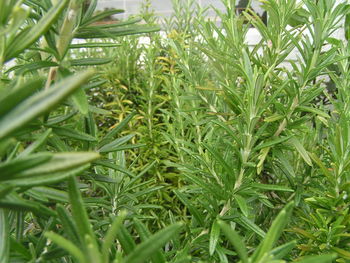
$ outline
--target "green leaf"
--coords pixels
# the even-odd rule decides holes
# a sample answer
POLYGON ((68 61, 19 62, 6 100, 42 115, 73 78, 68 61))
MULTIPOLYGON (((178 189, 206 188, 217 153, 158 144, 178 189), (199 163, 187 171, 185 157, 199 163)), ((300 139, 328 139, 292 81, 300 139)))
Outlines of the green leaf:
MULTIPOLYGON (((3 1, 0 1, 0 24, 1 26, 5 24, 8 19, 8 17, 11 13, 12 12, 8 9, 8 5, 7 2, 3 1)), ((10 7, 12 7, 11 5, 10 7)))
POLYGON ((288 140, 293 136, 283 136, 285 137, 281 137, 267 141, 266 141, 262 144, 259 145, 254 148, 255 151, 265 148, 270 147, 274 145, 279 144, 288 140))
POLYGON ((252 256, 253 260, 253 261, 262 258, 263 256, 271 251, 281 235, 283 230, 290 218, 294 204, 293 202, 289 202, 285 207, 277 216, 273 222, 271 226, 264 239, 252 256))
POLYGON ((296 110, 298 110, 302 112, 308 112, 313 113, 317 115, 321 116, 325 118, 330 118, 330 116, 325 112, 313 107, 302 106, 298 106, 297 108, 296 106, 296 110))
POLYGON ((48 239, 55 243, 67 251, 81 263, 89 262, 89 261, 84 255, 84 254, 74 243, 67 239, 53 232, 46 232, 45 235, 48 239))
POLYGON ((39 62, 34 62, 27 64, 20 64, 13 67, 9 69, 6 73, 8 73, 14 70, 16 75, 20 75, 37 70, 45 68, 53 67, 57 67, 58 65, 57 63, 48 61, 37 61, 39 62))
POLYGON ((89 219, 80 191, 78 187, 77 178, 73 177, 69 179, 68 184, 69 197, 70 203, 72 207, 72 213, 78 232, 81 242, 81 244, 85 244, 85 238, 86 236, 90 236, 94 243, 91 245, 97 247, 97 245, 94 232, 93 233, 92 227, 89 221, 89 219))
POLYGON ((32 153, 34 152, 44 144, 51 134, 52 130, 53 129, 49 128, 42 134, 40 134, 38 139, 32 143, 22 152, 17 156, 17 158, 21 158, 22 157, 27 156, 32 153))
POLYGON ((323 173, 328 179, 331 182, 335 184, 336 184, 336 179, 328 169, 323 163, 317 156, 316 154, 312 153, 311 152, 310 156, 315 163, 316 163, 323 173))
POLYGON ((28 181, 28 177, 17 177, 11 179, 5 182, 15 185, 19 187, 29 187, 47 185, 57 183, 66 179, 73 176, 79 175, 89 167, 89 165, 82 165, 77 168, 73 168, 69 170, 65 171, 59 171, 59 172, 39 174, 34 176, 29 177, 31 179, 29 180, 28 181))
POLYGON ((15 107, 24 100, 32 95, 42 87, 43 83, 43 79, 38 78, 40 79, 34 79, 28 80, 21 84, 17 87, 11 89, 6 92, 2 92, 0 95, 0 116, 3 116, 8 112, 15 107))
POLYGON ((130 171, 124 167, 120 165, 118 165, 112 162, 115 162, 115 160, 99 160, 94 162, 95 165, 101 165, 101 166, 109 168, 123 173, 131 177, 135 177, 135 174, 134 174, 130 171))
MULTIPOLYGON (((140 237, 142 242, 146 241, 147 239, 151 237, 151 234, 147 228, 141 221, 136 218, 134 218, 134 222, 135 228, 138 233, 140 237)), ((155 263, 165 263, 166 261, 165 257, 160 248, 158 251, 154 252, 152 256, 151 257, 152 262, 155 263)))
POLYGON ((99 154, 92 152, 73 152, 69 153, 59 153, 51 154, 50 160, 35 166, 29 169, 26 169, 13 175, 11 179, 23 177, 33 177, 33 176, 49 174, 62 171, 67 171, 81 166, 91 162, 99 158, 99 154))
POLYGON ((109 58, 81 58, 83 59, 79 59, 69 60, 70 65, 73 66, 91 66, 102 65, 107 64, 113 61, 113 59, 109 58))
POLYGON ((277 163, 277 165, 281 170, 287 177, 290 180, 288 181, 292 181, 292 179, 296 177, 294 169, 287 158, 281 153, 282 154, 278 154, 277 156, 280 163, 277 163))
POLYGON ((73 116, 77 114, 78 111, 72 111, 68 113, 68 114, 56 116, 56 117, 49 118, 46 123, 46 125, 50 127, 61 123, 68 120, 73 117, 73 116))
POLYGON ((296 227, 295 227, 291 229, 291 231, 301 235, 312 240, 316 240, 318 238, 316 237, 311 233, 307 231, 306 231, 303 229, 296 227))
POLYGON ((300 263, 316 263, 314 262, 321 263, 332 263, 335 258, 336 260, 336 254, 323 254, 325 255, 310 256, 306 256, 304 257, 300 260, 295 261, 295 262, 300 263))
POLYGON ((135 134, 131 134, 118 138, 110 143, 107 144, 101 147, 98 151, 102 153, 117 151, 119 147, 126 143, 127 142, 136 135, 135 134))
POLYGON ((119 241, 121 246, 126 254, 128 254, 132 253, 132 252, 136 246, 135 242, 132 237, 131 235, 124 225, 121 225, 120 227, 120 231, 117 232, 117 237, 119 241))
POLYGON ((102 38, 114 38, 129 35, 145 33, 149 33, 159 31, 160 28, 157 26, 145 26, 141 25, 139 26, 123 27, 119 27, 105 28, 107 29, 91 26, 85 27, 81 29, 75 34, 75 38, 85 39, 102 38))
POLYGON ((8 113, 0 117, 0 140, 8 136, 17 130, 21 128, 26 124, 34 119, 47 112, 58 104, 75 90, 87 81, 93 74, 90 70, 67 78, 59 82, 53 87, 40 92, 30 97, 22 102, 16 107, 12 108, 8 113))
POLYGON ((136 114, 136 112, 132 112, 115 127, 105 135, 105 137, 100 141, 99 146, 100 147, 101 147, 112 141, 117 134, 123 129, 136 114))
POLYGON ((290 188, 282 186, 269 184, 253 183, 250 185, 254 188, 255 188, 268 191, 277 191, 290 192, 294 192, 294 190, 290 188))
POLYGON ((52 158, 53 154, 49 153, 41 153, 37 154, 33 154, 25 157, 19 158, 2 163, 0 163, 0 180, 6 180, 10 179, 14 176, 15 176, 19 173, 31 168, 35 167, 50 160, 52 158))
POLYGON ((219 152, 215 150, 215 149, 204 143, 203 144, 203 145, 211 154, 222 166, 228 175, 234 175, 234 173, 233 169, 222 157, 219 152))
POLYGON ((0 263, 7 263, 9 262, 10 248, 10 234, 9 227, 8 214, 5 209, 0 209, 0 263))
POLYGON ((272 250, 271 249, 271 254, 273 254, 275 259, 282 259, 290 253, 295 247, 297 243, 295 240, 292 241, 277 247, 272 250))
POLYGON ((10 184, 3 184, 3 182, 0 186, 0 200, 5 197, 12 192, 12 190, 16 187, 10 184))
POLYGON ((74 103, 80 112, 81 114, 86 115, 89 113, 89 105, 87 97, 85 92, 80 86, 72 95, 72 99, 74 103))
POLYGON ((300 142, 299 140, 294 137, 290 139, 290 141, 294 146, 306 163, 310 166, 312 166, 312 162, 307 151, 306 151, 304 147, 300 142))
POLYGON ((186 179, 195 184, 201 187, 206 191, 214 196, 219 199, 222 198, 223 198, 223 193, 221 188, 216 185, 212 184, 208 184, 208 182, 199 177, 199 176, 188 173, 187 174, 186 172, 182 174, 186 179))
POLYGON ((141 148, 147 146, 147 144, 124 144, 126 145, 122 145, 117 147, 113 149, 113 152, 115 152, 127 150, 141 148))
POLYGON ((350 13, 348 13, 345 18, 345 23, 344 27, 345 31, 345 38, 348 42, 350 39, 350 13))
POLYGON ((68 212, 66 208, 60 204, 58 204, 56 208, 57 214, 61 224, 64 230, 65 235, 66 234, 70 241, 72 241, 72 242, 80 247, 82 247, 81 240, 80 240, 78 232, 77 227, 74 222, 73 219, 72 215, 68 212))
POLYGON ((17 253, 28 262, 32 259, 32 257, 28 249, 19 242, 12 237, 10 237, 10 246, 12 251, 17 253))
POLYGON ((220 227, 218 223, 219 222, 215 220, 212 225, 210 233, 209 246, 209 254, 212 256, 214 253, 216 249, 217 244, 219 239, 220 233, 220 227))
POLYGON ((218 223, 221 229, 227 238, 235 249, 240 258, 242 262, 243 263, 248 263, 248 255, 246 247, 244 243, 238 233, 234 230, 228 225, 222 221, 218 221, 218 223))
POLYGON ((97 5, 98 0, 91 0, 89 3, 88 8, 84 13, 84 17, 82 19, 82 24, 87 22, 93 15, 95 12, 97 5))
POLYGON ((235 199, 235 200, 239 207, 245 217, 248 217, 249 212, 246 200, 241 196, 237 194, 234 195, 235 199))
MULTIPOLYGON (((122 27, 129 26, 138 22, 141 22, 143 19, 140 17, 132 17, 134 18, 129 18, 126 20, 121 21, 117 21, 113 23, 105 23, 107 24, 102 23, 94 26, 96 27, 94 28, 105 29, 109 29, 117 27, 122 27)), ((134 25, 137 26, 139 25, 134 25)))
POLYGON ((150 237, 147 241, 143 242, 135 247, 135 249, 122 261, 125 263, 141 263, 146 261, 153 253, 159 249, 167 242, 172 239, 175 234, 182 228, 183 224, 181 223, 176 223, 161 230, 155 234, 150 237))
POLYGON ((238 223, 244 227, 250 230, 251 230, 261 237, 263 238, 267 235, 266 234, 262 229, 249 219, 246 217, 242 215, 241 215, 238 220, 238 223))
POLYGON ((79 131, 75 129, 72 129, 64 127, 53 127, 53 132, 58 135, 64 137, 75 139, 79 141, 83 141, 94 142, 98 140, 94 137, 90 135, 79 131))
POLYGON ((70 202, 69 201, 68 193, 64 191, 49 187, 43 186, 39 186, 37 187, 33 187, 31 190, 44 196, 45 198, 59 202, 66 203, 70 202))
POLYGON ((337 253, 341 256, 347 259, 350 259, 350 252, 347 250, 342 249, 337 247, 333 247, 332 250, 337 253))
POLYGON ((28 201, 21 198, 15 193, 11 193, 4 198, 0 200, 0 207, 3 208, 20 211, 30 211, 39 216, 43 216, 47 217, 50 216, 56 216, 54 211, 53 211, 45 206, 38 203, 32 201, 28 201))
POLYGON ((76 44, 72 44, 68 47, 71 49, 89 48, 99 48, 116 47, 121 46, 121 44, 117 43, 109 43, 97 42, 95 43, 88 43, 76 44))
POLYGON ((124 12, 124 10, 120 9, 114 9, 110 10, 104 11, 94 16, 87 18, 89 17, 84 18, 83 23, 82 22, 81 27, 83 27, 95 22, 99 21, 107 17, 109 17, 113 15, 120 14, 124 12))
POLYGON ((59 17, 65 8, 69 1, 70 0, 62 0, 57 2, 57 5, 54 6, 39 20, 40 21, 27 31, 26 34, 21 34, 20 37, 15 38, 13 42, 9 44, 12 47, 7 49, 8 52, 5 57, 5 61, 15 57, 24 50, 29 47, 49 30, 51 26, 59 17))
POLYGON ((205 224, 203 217, 196 208, 196 207, 191 204, 190 200, 187 199, 186 196, 179 191, 177 190, 172 191, 175 193, 175 194, 179 199, 189 210, 191 214, 198 222, 201 226, 204 226, 205 224))
POLYGON ((309 21, 310 13, 305 9, 300 7, 294 10, 293 9, 294 13, 292 16, 291 15, 288 21, 288 24, 294 27, 301 26, 302 26, 308 23, 309 21))
POLYGON ((101 263, 102 256, 101 256, 98 245, 96 239, 95 239, 89 235, 87 235, 85 236, 86 252, 87 252, 86 255, 88 259, 89 257, 89 262, 94 263, 101 263))
POLYGON ((108 263, 109 261, 109 250, 112 246, 115 241, 117 233, 119 230, 127 214, 127 212, 123 210, 113 222, 106 235, 103 242, 101 250, 102 256, 102 262, 108 263))

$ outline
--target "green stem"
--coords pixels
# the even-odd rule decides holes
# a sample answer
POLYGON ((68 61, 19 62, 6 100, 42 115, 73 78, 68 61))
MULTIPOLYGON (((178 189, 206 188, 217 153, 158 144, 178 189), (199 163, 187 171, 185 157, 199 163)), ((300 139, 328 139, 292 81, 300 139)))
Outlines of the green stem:
MULTIPOLYGON (((59 56, 59 61, 61 62, 63 60, 66 53, 69 45, 73 39, 76 26, 77 19, 80 8, 81 9, 83 1, 81 0, 71 0, 64 21, 61 28, 57 44, 57 48, 59 56)), ((57 75, 57 67, 52 67, 49 72, 45 87, 47 89, 49 88, 52 82, 56 79, 57 75)))
POLYGON ((230 201, 229 199, 222 209, 220 213, 220 215, 221 217, 225 215, 230 209, 231 208, 230 201))
POLYGON ((63 60, 63 58, 72 39, 73 39, 79 10, 81 9, 83 1, 79 0, 72 0, 68 8, 67 13, 60 32, 59 39, 57 44, 57 48, 60 58, 60 60, 63 60))

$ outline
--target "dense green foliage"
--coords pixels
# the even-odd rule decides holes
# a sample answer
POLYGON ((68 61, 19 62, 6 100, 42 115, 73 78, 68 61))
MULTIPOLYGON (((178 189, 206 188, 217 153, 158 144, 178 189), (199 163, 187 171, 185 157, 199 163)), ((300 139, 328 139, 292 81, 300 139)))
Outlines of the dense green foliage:
POLYGON ((161 33, 149 1, 145 1, 139 16, 124 21, 100 22, 123 10, 95 11, 97 0, 2 0, 0 4, 0 263, 19 262, 137 263, 146 262, 240 262, 244 263, 323 262, 350 262, 350 127, 350 46, 347 41, 349 37, 350 5, 332 0, 303 0, 302 5, 293 0, 264 0, 263 5, 269 18, 266 24, 250 9, 238 14, 235 9, 235 1, 223 0, 226 12, 215 10, 217 20, 206 19, 207 9, 202 9, 190 0, 173 0, 174 14, 161 25, 164 29, 161 33), (253 26, 262 37, 254 47, 247 43, 247 33, 253 26))

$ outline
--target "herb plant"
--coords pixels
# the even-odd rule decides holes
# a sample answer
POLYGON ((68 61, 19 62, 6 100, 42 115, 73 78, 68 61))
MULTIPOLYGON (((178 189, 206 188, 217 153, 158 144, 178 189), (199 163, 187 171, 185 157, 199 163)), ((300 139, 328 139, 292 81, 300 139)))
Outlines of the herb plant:
POLYGON ((326 0, 264 0, 261 5, 269 18, 265 22, 249 6, 243 11, 234 0, 222 0, 225 11, 209 7, 203 8, 193 0, 173 0, 173 14, 165 20, 158 19, 149 0, 143 3, 140 14, 122 21, 113 17, 124 11, 119 9, 96 11, 97 0, 2 0, 0 7, 0 262, 67 262, 90 263, 237 262, 247 263, 296 262, 350 262, 349 203, 349 69, 349 5, 346 1, 326 0), (260 37, 253 46, 249 41, 249 34, 254 31, 260 37), (215 18, 207 18, 208 13, 215 14, 215 18))

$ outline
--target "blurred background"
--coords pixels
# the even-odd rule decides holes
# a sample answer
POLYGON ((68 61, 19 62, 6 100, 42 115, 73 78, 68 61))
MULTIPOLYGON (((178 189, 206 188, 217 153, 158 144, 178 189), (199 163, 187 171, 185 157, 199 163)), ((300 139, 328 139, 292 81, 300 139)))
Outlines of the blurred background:
MULTIPOLYGON (((102 10, 108 8, 120 8, 125 10, 124 17, 126 17, 130 15, 137 14, 140 9, 141 5, 146 1, 143 0, 100 0, 98 4, 98 9, 102 10)), ((150 0, 151 4, 157 15, 165 17, 170 16, 173 10, 172 5, 172 0, 150 0)), ((221 0, 194 0, 202 7, 206 7, 211 6, 220 10, 224 10, 224 6, 221 0)), ((257 13, 261 13, 262 9, 258 7, 260 5, 258 0, 253 0, 252 6, 257 13)), ((242 8, 247 7, 248 0, 236 0, 237 7, 242 8)), ((214 12, 209 11, 207 16, 214 16, 214 12)))

